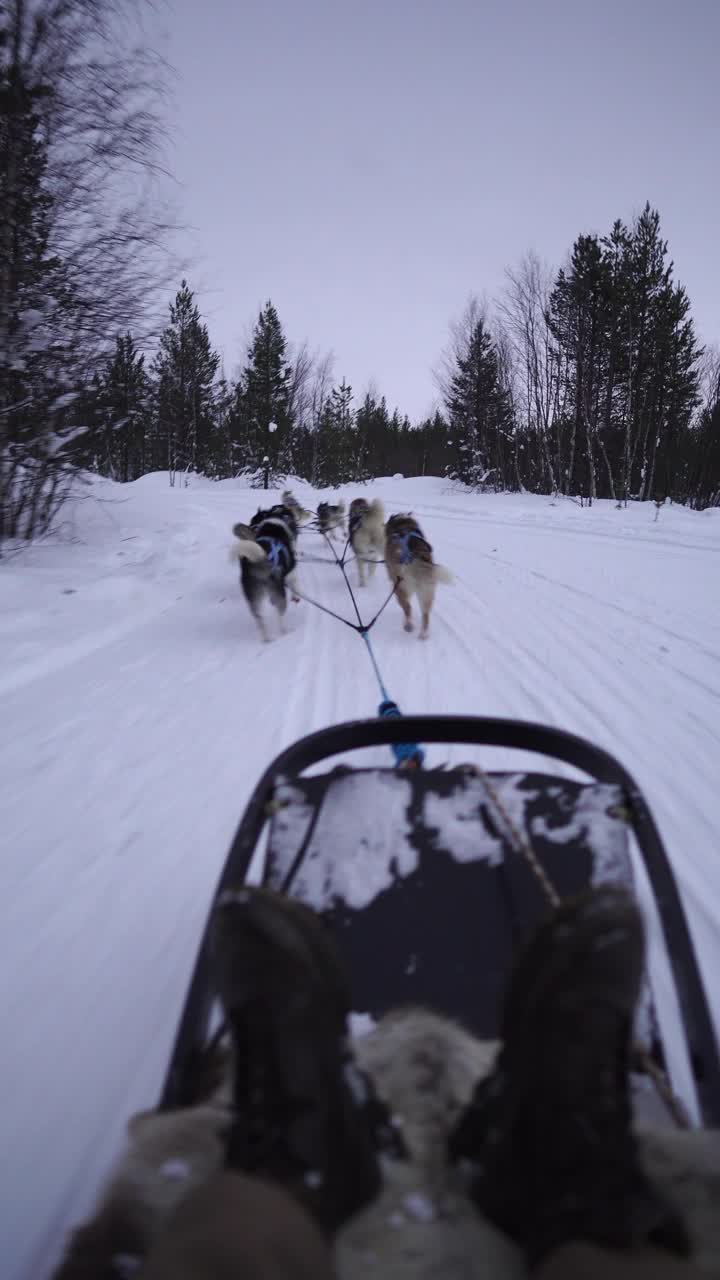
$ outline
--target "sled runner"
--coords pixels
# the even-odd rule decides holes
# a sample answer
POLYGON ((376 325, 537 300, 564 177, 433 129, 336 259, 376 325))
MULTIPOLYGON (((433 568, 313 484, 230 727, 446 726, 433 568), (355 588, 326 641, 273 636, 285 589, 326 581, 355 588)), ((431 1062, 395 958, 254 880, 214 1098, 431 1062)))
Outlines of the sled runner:
MULTIPOLYGON (((630 775, 612 756, 584 740, 554 728, 523 722, 467 717, 417 716, 346 723, 305 737, 280 754, 261 777, 238 828, 218 889, 241 886, 252 867, 252 879, 295 896, 327 916, 349 970, 355 1010, 377 1017, 397 1005, 420 1004, 456 1019, 482 1038, 496 1038, 500 999, 515 949, 552 902, 599 881, 614 880, 631 886, 643 905, 648 931, 648 980, 638 1013, 636 1037, 648 1063, 664 1071, 693 1123, 720 1127, 720 1061, 705 991, 669 860, 646 802, 630 775), (407 742, 460 743, 537 753, 589 776, 582 782, 551 772, 486 772, 473 766, 400 769, 338 765, 308 774, 309 768, 359 748, 407 742)), ((213 1032, 214 1002, 205 938, 201 945, 161 1099, 162 1107, 180 1106, 192 1100, 194 1066, 213 1032)))

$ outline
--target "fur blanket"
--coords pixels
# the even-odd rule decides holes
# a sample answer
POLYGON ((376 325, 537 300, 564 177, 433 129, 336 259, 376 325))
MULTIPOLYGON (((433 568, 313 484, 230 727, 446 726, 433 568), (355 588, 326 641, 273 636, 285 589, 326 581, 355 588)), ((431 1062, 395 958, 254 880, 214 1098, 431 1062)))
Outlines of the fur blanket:
MULTIPOLYGON (((374 1203, 345 1226, 336 1242, 336 1264, 340 1280, 364 1280, 370 1272, 389 1280, 491 1280, 518 1280, 528 1274, 519 1250, 475 1212, 445 1158, 445 1138, 477 1081, 492 1065, 496 1046, 480 1042, 450 1021, 420 1009, 391 1013, 371 1031, 355 1039, 357 1062, 372 1075, 379 1093, 402 1128, 410 1159, 383 1162, 384 1188, 374 1203)), ((100 1246, 103 1232, 111 1227, 118 1254, 130 1262, 147 1250, 187 1191, 200 1186, 221 1166, 224 1136, 230 1119, 225 1085, 209 1103, 181 1111, 161 1113, 146 1112, 130 1121, 128 1148, 101 1199, 94 1220, 76 1232, 55 1280, 69 1280, 89 1274, 82 1266, 88 1247, 100 1246)), ((647 1171, 684 1213, 694 1247, 694 1262, 705 1271, 720 1276, 720 1133, 657 1129, 641 1134, 641 1146, 647 1171)))

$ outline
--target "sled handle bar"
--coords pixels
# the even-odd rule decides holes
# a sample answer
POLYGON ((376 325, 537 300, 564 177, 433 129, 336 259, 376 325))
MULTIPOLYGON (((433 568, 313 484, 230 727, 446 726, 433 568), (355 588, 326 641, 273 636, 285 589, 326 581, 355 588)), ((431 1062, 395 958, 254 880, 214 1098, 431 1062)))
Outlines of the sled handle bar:
MULTIPOLYGON (((279 780, 291 780, 313 765, 333 756, 361 748, 399 744, 411 740, 425 743, 490 746, 538 753, 574 766, 599 782, 619 785, 626 793, 632 812, 632 824, 646 860, 650 850, 667 864, 667 856, 653 818, 642 793, 630 774, 611 754, 575 734, 538 723, 498 718, 436 715, 404 715, 399 718, 381 718, 346 722, 307 735, 284 750, 269 765, 252 794, 228 855, 226 872, 244 875, 266 817, 266 807, 279 780)), ((672 875, 668 864, 666 870, 674 891, 672 875)))

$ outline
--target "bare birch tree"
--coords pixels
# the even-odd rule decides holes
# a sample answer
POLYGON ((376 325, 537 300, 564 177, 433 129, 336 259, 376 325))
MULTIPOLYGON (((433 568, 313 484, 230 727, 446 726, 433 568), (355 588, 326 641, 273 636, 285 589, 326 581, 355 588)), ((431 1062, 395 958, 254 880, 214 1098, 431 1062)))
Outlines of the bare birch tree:
POLYGON ((132 40, 143 5, 132 0, 3 0, 0 21, 0 535, 30 537, 48 527, 74 476, 73 440, 88 427, 77 415, 83 386, 123 332, 132 329, 140 338, 153 327, 152 305, 169 276, 169 243, 174 224, 161 195, 165 75, 159 58, 132 40))
POLYGON ((311 388, 308 426, 312 435, 311 452, 310 481, 314 488, 318 486, 321 461, 320 453, 321 439, 321 425, 328 400, 332 391, 335 357, 333 352, 328 352, 323 357, 316 360, 311 388))
POLYGON ((553 449, 553 432, 560 403, 560 369, 557 350, 548 323, 548 308, 554 273, 530 250, 516 268, 506 268, 506 286, 496 305, 500 324, 510 343, 515 373, 514 389, 519 415, 530 434, 535 435, 544 473, 544 485, 554 494, 559 488, 557 454, 553 449))

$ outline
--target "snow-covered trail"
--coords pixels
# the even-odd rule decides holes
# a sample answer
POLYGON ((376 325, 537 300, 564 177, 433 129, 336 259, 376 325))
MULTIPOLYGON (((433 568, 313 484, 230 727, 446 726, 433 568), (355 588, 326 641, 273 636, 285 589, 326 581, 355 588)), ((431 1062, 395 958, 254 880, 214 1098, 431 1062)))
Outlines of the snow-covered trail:
MULTIPOLYGON (((14 669, 18 687, 4 691, 2 719, 14 729, 0 745, 3 826, 8 854, 0 875, 6 960, 0 980, 0 1007, 13 1035, 0 1067, 1 1097, 14 1099, 3 1118, 3 1148, 20 1194, 9 1218, 30 1277, 42 1274, 39 1263, 107 1165, 130 1112, 154 1099, 159 1087, 213 888, 244 803, 265 762, 309 728, 355 715, 359 704, 355 669, 337 678, 338 636, 318 611, 291 612, 289 634, 265 647, 237 591, 237 569, 228 564, 229 528, 239 514, 236 494, 200 513, 181 496, 193 520, 192 536, 173 532, 173 553, 187 557, 187 569, 176 578, 164 553, 156 601, 144 600, 86 633, 83 623, 56 647, 49 618, 39 623, 47 648, 14 669), (38 1204, 51 1210, 47 1222, 37 1216, 38 1204)), ((115 607, 118 597, 104 577, 79 586, 73 596, 81 610, 96 590, 115 607)), ((318 566, 306 566, 302 585, 330 599, 318 566)), ((115 582, 121 601, 129 585, 126 570, 115 582)), ((133 565, 144 579, 149 568, 143 551, 133 565)))
MULTIPOLYGON (((7 1040, 0 1062, 1 1146, 13 1182, 1 1209, 9 1277, 42 1276, 66 1227, 83 1212, 120 1141, 126 1115, 155 1101, 215 881, 250 789, 271 757, 295 738, 330 723, 375 713, 378 692, 368 658, 354 633, 306 603, 290 607, 288 635, 261 645, 227 556, 231 523, 249 516, 258 497, 231 483, 170 490, 159 476, 128 487, 95 486, 102 501, 78 506, 73 541, 51 541, 5 565, 0 575, 0 722, 0 809, 7 848, 0 869, 3 952, 0 1005, 7 1040)), ((403 633, 398 605, 391 600, 372 637, 387 686, 404 710, 506 715, 548 721, 592 738, 618 755, 646 790, 673 859, 709 986, 720 964, 720 860, 717 854, 720 673, 720 517, 673 509, 596 507, 590 511, 537 498, 461 496, 428 479, 373 484, 389 511, 413 508, 456 585, 439 589, 429 644, 403 633)), ((302 536, 301 590, 352 617, 345 586, 320 537, 302 536)), ((388 581, 382 568, 359 600, 369 615, 382 601, 388 581)))

